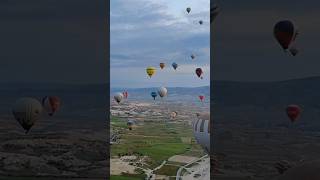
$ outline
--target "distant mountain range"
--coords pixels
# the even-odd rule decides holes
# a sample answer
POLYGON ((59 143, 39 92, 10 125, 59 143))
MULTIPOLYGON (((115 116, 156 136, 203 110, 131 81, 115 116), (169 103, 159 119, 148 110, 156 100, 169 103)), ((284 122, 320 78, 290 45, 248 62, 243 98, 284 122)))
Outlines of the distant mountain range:
MULTIPOLYGON (((236 106, 243 105, 264 106, 285 105, 293 103, 316 108, 320 108, 320 77, 311 77, 309 78, 298 79, 275 82, 244 82, 222 81, 214 81, 212 96, 215 104, 221 106, 236 106)), ((92 109, 105 108, 108 101, 108 84, 90 84, 84 85, 80 84, 26 83, 0 83, 0 112, 10 112, 10 107, 18 98, 28 96, 34 97, 40 99, 47 95, 56 95, 62 97, 64 108, 61 112, 71 112, 78 113, 84 111, 91 111, 92 109)), ((210 97, 210 86, 204 86, 202 87, 168 87, 168 101, 191 101, 198 100, 198 95, 205 95, 207 101, 210 97)), ((121 92, 128 89, 130 99, 138 100, 152 100, 150 93, 158 88, 135 88, 131 89, 113 88, 110 91, 111 98, 115 92, 121 92)))
MULTIPOLYGON (((200 87, 167 87, 168 93, 167 101, 193 101, 198 100, 198 95, 204 95, 209 101, 210 95, 210 87, 208 86, 204 86, 200 87)), ((125 90, 127 90, 131 99, 138 100, 153 100, 151 96, 151 92, 155 91, 157 92, 158 87, 153 87, 155 88, 130 88, 126 89, 120 88, 112 88, 110 92, 112 98, 112 94, 116 93, 117 92, 122 92, 125 90)))
POLYGON ((22 97, 32 97, 37 99, 40 101, 45 96, 59 96, 62 101, 62 106, 61 111, 59 111, 58 115, 71 116, 88 116, 95 117, 97 116, 102 117, 106 111, 105 109, 107 109, 106 104, 108 101, 108 97, 107 93, 108 87, 106 84, 90 84, 86 85, 78 84, 72 84, 40 83, 0 83, 0 115, 7 114, 11 114, 11 109, 16 100, 22 97))

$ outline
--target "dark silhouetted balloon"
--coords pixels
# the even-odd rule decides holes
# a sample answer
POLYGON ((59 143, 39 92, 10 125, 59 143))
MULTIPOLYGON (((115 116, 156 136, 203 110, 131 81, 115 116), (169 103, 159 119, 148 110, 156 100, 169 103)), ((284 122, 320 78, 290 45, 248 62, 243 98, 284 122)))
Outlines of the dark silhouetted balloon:
POLYGON ((173 66, 174 70, 176 70, 178 66, 178 64, 174 62, 173 64, 172 62, 172 68, 173 66))
POLYGON ((197 76, 202 79, 204 78, 202 76, 203 72, 201 68, 196 68, 196 72, 195 70, 197 76))
POLYGON ((296 35, 296 31, 294 25, 291 21, 287 20, 282 20, 284 21, 279 21, 274 27, 274 35, 276 39, 284 50, 288 49, 290 44, 294 39, 296 35))
POLYGON ((187 13, 190 13, 191 12, 191 8, 189 7, 187 8, 186 9, 187 13))
POLYGON ((288 116, 291 121, 291 122, 295 122, 298 118, 300 115, 302 110, 301 109, 298 105, 288 105, 286 109, 286 112, 288 116))
POLYGON ((157 92, 151 92, 151 95, 154 99, 154 101, 157 96, 157 92))

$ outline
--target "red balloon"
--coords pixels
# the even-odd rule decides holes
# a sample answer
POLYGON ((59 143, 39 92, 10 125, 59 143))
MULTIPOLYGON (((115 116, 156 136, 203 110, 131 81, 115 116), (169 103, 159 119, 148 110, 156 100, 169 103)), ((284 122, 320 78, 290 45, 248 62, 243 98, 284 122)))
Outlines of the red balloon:
POLYGON ((203 101, 204 100, 204 96, 200 95, 199 97, 200 101, 203 101))
POLYGON ((286 109, 287 114, 291 121, 292 122, 296 121, 299 116, 301 112, 301 108, 297 105, 288 105, 286 109))
POLYGON ((52 115, 60 108, 61 102, 60 98, 56 96, 45 96, 42 100, 42 104, 43 106, 50 116, 54 116, 52 115))
POLYGON ((123 95, 125 98, 126 100, 128 96, 128 93, 129 92, 125 91, 124 90, 123 95))
POLYGON ((201 68, 197 68, 195 72, 196 72, 197 76, 202 79, 202 76, 203 72, 201 68))
POLYGON ((291 42, 295 40, 297 33, 296 35, 296 30, 292 22, 288 20, 282 20, 284 21, 279 21, 274 27, 274 35, 278 42, 279 42, 283 49, 288 49, 291 42))

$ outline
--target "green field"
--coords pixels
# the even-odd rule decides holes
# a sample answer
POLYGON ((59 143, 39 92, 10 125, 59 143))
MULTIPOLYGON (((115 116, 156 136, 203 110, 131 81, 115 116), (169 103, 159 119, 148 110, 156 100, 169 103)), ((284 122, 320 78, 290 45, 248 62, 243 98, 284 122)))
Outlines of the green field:
POLYGON ((191 155, 200 157, 203 153, 203 151, 199 145, 195 144, 191 127, 185 125, 176 123, 154 122, 146 122, 142 125, 138 125, 134 130, 130 131, 126 129, 126 120, 112 117, 111 122, 112 128, 121 129, 121 144, 115 144, 111 146, 111 156, 118 156, 118 154, 127 154, 125 153, 140 155, 145 155, 150 157, 149 167, 147 168, 152 168, 156 167, 169 158, 174 155, 181 154, 191 155), (191 138, 191 142, 183 142, 182 140, 187 138, 191 138))

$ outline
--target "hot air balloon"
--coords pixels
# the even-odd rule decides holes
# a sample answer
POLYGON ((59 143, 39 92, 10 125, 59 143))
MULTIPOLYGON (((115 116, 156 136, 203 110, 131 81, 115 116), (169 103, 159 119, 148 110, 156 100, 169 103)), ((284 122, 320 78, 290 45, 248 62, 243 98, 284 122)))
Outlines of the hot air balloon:
POLYGON ((203 101, 205 97, 206 96, 200 95, 199 98, 202 103, 203 101))
POLYGON ((154 99, 154 101, 157 96, 157 92, 151 92, 151 95, 154 99))
POLYGON ((42 111, 42 107, 41 103, 37 100, 33 98, 26 97, 18 100, 16 102, 13 107, 12 113, 13 113, 15 119, 16 119, 26 132, 25 133, 27 134, 36 121, 40 119, 40 116, 42 111))
POLYGON ((295 56, 297 55, 299 51, 298 50, 296 47, 291 47, 289 50, 292 55, 295 56))
POLYGON ((191 56, 192 59, 195 59, 195 55, 193 53, 191 56))
POLYGON ((178 114, 176 111, 174 111, 170 113, 170 117, 171 119, 175 119, 178 114))
POLYGON ((176 70, 178 66, 178 64, 174 62, 173 64, 172 62, 172 68, 173 66, 174 70, 176 70))
POLYGON ((210 3, 210 22, 211 24, 219 13, 220 11, 219 7, 215 4, 214 3, 210 3))
POLYGON ((192 122, 193 132, 196 140, 205 150, 209 155, 210 151, 210 113, 200 113, 196 116, 198 117, 192 122))
POLYGON ((301 109, 298 105, 288 105, 286 109, 286 112, 291 121, 291 122, 295 122, 298 118, 302 110, 301 109))
POLYGON ((115 101, 119 104, 120 104, 120 103, 123 99, 124 98, 123 94, 119 92, 120 93, 116 93, 114 96, 115 101))
POLYGON ((196 68, 196 71, 195 69, 196 74, 199 78, 203 79, 203 77, 202 76, 203 72, 201 68, 196 68))
POLYGON ((61 102, 59 97, 55 96, 45 96, 42 100, 42 105, 47 112, 48 112, 49 116, 53 116, 54 113, 60 108, 61 102))
POLYGON ((134 123, 134 121, 132 120, 128 120, 127 123, 128 129, 131 130, 132 130, 134 123))
POLYGON ((189 7, 187 8, 186 9, 187 13, 190 13, 191 12, 191 8, 189 7))
POLYGON ((201 21, 200 19, 199 24, 202 25, 203 23, 202 19, 201 21))
POLYGON ((162 70, 165 66, 165 63, 160 63, 160 67, 162 70))
POLYGON ((288 20, 282 20, 284 21, 279 21, 274 27, 274 35, 276 39, 284 50, 287 50, 297 34, 297 31, 292 22, 288 20))
POLYGON ((125 91, 122 93, 125 99, 129 98, 128 97, 128 93, 129 92, 125 91))
POLYGON ((151 78, 153 74, 154 75, 156 71, 156 68, 152 67, 147 67, 146 71, 149 77, 151 78))
POLYGON ((161 98, 165 97, 167 94, 167 89, 165 87, 161 87, 158 89, 158 93, 161 98))

